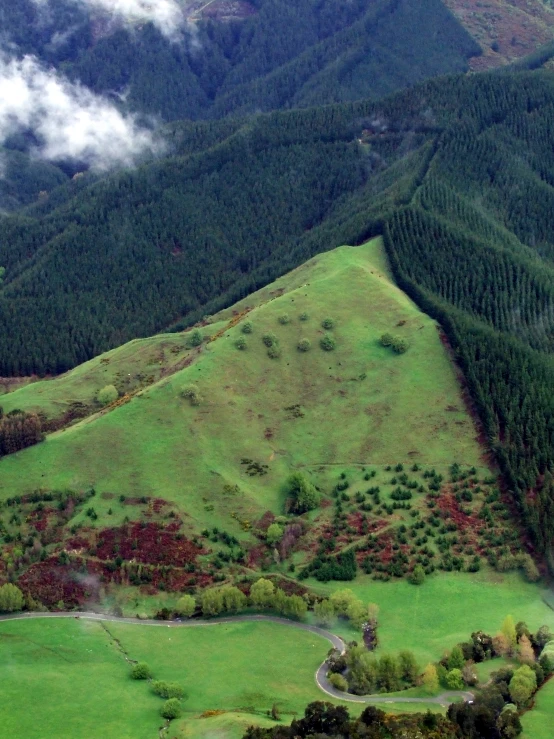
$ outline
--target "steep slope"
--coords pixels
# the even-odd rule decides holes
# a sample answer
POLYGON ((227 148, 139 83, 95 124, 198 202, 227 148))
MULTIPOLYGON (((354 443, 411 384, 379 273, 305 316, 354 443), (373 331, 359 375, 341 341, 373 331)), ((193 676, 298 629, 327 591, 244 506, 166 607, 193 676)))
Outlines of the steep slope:
MULTIPOLYGON (((434 322, 419 311, 391 281, 379 239, 359 248, 343 247, 316 258, 234 307, 233 328, 220 321, 201 330, 207 340, 191 365, 141 391, 128 402, 47 437, 46 442, 0 461, 0 493, 4 498, 40 489, 96 489, 95 507, 101 523, 107 523, 110 498, 102 499, 102 493, 134 497, 160 497, 174 502, 192 532, 217 522, 233 531, 239 521, 253 521, 268 509, 277 514, 284 509, 283 483, 292 469, 307 468, 325 489, 341 467, 402 462, 446 465, 454 458, 468 465, 479 464, 480 452, 472 422, 465 411, 457 381, 434 322), (378 342, 383 332, 398 334, 410 344, 407 353, 398 355, 378 342), (319 343, 326 334, 320 323, 330 317, 335 326, 327 332, 337 342, 334 351, 323 351, 319 343), (281 356, 271 359, 262 339, 267 334, 275 334, 281 356), (196 406, 181 396, 181 390, 195 384, 202 399, 196 406), (253 475, 244 459, 268 466, 253 475), (303 337, 312 343, 308 352, 296 348, 303 337), (235 344, 240 337, 247 342, 242 352, 235 344), (252 333, 242 333, 246 322, 251 323, 252 333)), ((33 406, 41 386, 48 394, 49 381, 14 392, 12 402, 24 406, 26 397, 33 406)), ((56 381, 59 391, 73 392, 75 372, 56 381)))

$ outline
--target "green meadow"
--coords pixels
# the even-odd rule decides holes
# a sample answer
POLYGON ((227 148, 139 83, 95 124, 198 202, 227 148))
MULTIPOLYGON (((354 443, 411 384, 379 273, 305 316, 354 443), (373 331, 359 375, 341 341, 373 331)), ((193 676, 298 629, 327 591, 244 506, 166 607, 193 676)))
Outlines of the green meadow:
MULTIPOLYGON (((156 678, 179 683, 186 690, 182 717, 171 724, 170 737, 208 737, 216 730, 229 739, 239 738, 249 724, 274 725, 266 713, 276 704, 283 721, 291 721, 310 701, 330 699, 316 687, 315 674, 330 646, 326 639, 292 627, 270 623, 233 623, 185 628, 93 622, 82 619, 45 619, 0 622, 0 661, 3 666, 2 697, 0 704, 0 720, 6 735, 28 739, 89 739, 92 727, 97 726, 104 739, 151 739, 163 723, 159 713, 163 701, 152 693, 148 683, 130 679, 128 659, 148 662, 156 678), (24 698, 21 692, 21 685, 26 685, 24 698)), ((391 703, 384 706, 390 712, 442 710, 438 705, 391 703)), ((347 703, 351 714, 356 715, 363 709, 363 704, 347 703)))
MULTIPOLYGON (((104 413, 98 413, 46 438, 45 442, 0 461, 0 495, 5 497, 39 488, 89 488, 126 496, 159 496, 177 504, 194 530, 213 524, 237 531, 268 509, 280 513, 284 500, 282 484, 292 469, 307 467, 322 479, 338 466, 393 463, 410 460, 433 465, 450 464, 454 449, 458 463, 478 466, 481 455, 472 421, 464 407, 454 369, 440 339, 436 323, 424 314, 392 283, 379 238, 361 247, 341 247, 312 260, 213 320, 217 322, 202 329, 204 336, 212 336, 235 313, 251 308, 247 316, 212 342, 204 343, 191 365, 146 387, 127 404, 104 413), (383 332, 394 333, 409 342, 409 350, 400 356, 378 343, 383 332), (323 351, 318 344, 326 332, 321 325, 325 318, 332 318, 335 351, 323 351), (266 476, 250 477, 240 462, 245 458, 269 465, 266 476), (270 332, 276 336, 281 357, 270 359, 261 337, 270 332), (203 399, 196 407, 180 396, 183 386, 196 385, 203 399), (296 347, 303 337, 311 342, 311 350, 301 353, 296 347), (252 334, 242 334, 244 321, 252 323, 252 334), (246 340, 246 349, 241 351, 234 345, 240 337, 246 340)), ((178 357, 187 336, 177 335, 136 342, 115 352, 107 365, 101 357, 57 380, 33 384, 2 397, 4 408, 43 405, 49 414, 62 397, 78 397, 74 389, 81 383, 81 396, 90 398, 112 378, 112 365, 120 361, 123 373, 134 354, 155 355, 163 343, 174 341, 178 357)), ((105 505, 97 498, 98 525, 105 525, 105 505)))
POLYGON ((521 739, 551 739, 554 735, 554 680, 551 679, 544 685, 536 696, 535 703, 532 709, 524 714, 521 720, 523 728, 521 739))
MULTIPOLYGON (((449 650, 458 642, 467 640, 473 631, 482 630, 494 635, 498 632, 505 617, 510 614, 516 621, 525 620, 531 630, 545 624, 554 629, 554 613, 543 600, 541 587, 524 581, 518 573, 500 574, 487 569, 477 573, 439 573, 427 578, 421 586, 415 586, 404 580, 393 582, 377 582, 366 576, 360 576, 352 583, 331 583, 324 585, 315 581, 306 581, 316 592, 327 593, 349 586, 363 601, 376 603, 379 607, 379 647, 384 650, 411 649, 422 664, 439 659, 445 650, 449 650)), ((343 635, 352 639, 352 633, 347 630, 343 635)))

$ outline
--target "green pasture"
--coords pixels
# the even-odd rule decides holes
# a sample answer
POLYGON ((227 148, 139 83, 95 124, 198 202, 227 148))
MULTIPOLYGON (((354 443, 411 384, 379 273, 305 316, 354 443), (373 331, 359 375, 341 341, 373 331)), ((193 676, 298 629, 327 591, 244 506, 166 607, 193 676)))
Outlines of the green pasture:
POLYGON ((551 739, 554 735, 554 681, 552 678, 541 688, 537 694, 533 708, 522 716, 523 733, 520 739, 551 739))
MULTIPOLYGON (((445 465, 456 459, 460 464, 479 465, 480 453, 472 421, 465 411, 454 369, 441 343, 435 322, 425 315, 390 281, 380 239, 359 247, 342 247, 317 257, 234 308, 253 307, 248 317, 254 332, 246 335, 247 349, 239 352, 234 343, 242 335, 240 323, 212 343, 205 343, 194 364, 142 390, 130 403, 104 414, 92 416, 63 431, 50 435, 44 443, 0 461, 0 495, 5 497, 37 488, 88 488, 131 496, 161 496, 179 505, 192 529, 218 525, 236 533, 269 508, 277 513, 283 507, 282 483, 292 469, 307 467, 324 482, 330 471, 343 466, 417 461, 424 464, 445 465), (379 344, 379 336, 386 330, 406 338, 411 348, 399 356, 379 344), (335 351, 325 353, 318 345, 324 333, 320 322, 329 316, 334 322, 335 351), (271 360, 260 337, 269 332, 277 335, 282 356, 271 360), (244 457, 269 466, 264 477, 249 477, 241 461, 244 457), (204 399, 197 407, 179 395, 182 387, 194 383, 204 399), (304 354, 296 349, 300 338, 309 338, 313 348, 304 354), (278 321, 286 314, 290 321, 284 325, 278 321), (300 321, 300 314, 308 313, 308 320, 300 321), (289 410, 298 405, 300 416, 289 410)), ((14 404, 19 393, 37 393, 86 374, 86 365, 55 381, 38 383, 13 393, 14 404)), ((98 499, 99 526, 111 523, 104 514, 109 506, 98 499)), ((159 352, 157 338, 146 352, 159 352)), ((125 356, 133 354, 133 344, 125 346, 125 356)), ((204 333, 212 335, 216 327, 207 327, 204 333)), ((95 389, 109 380, 94 381, 95 389)))
POLYGON ((88 406, 94 406, 98 391, 106 385, 113 384, 123 393, 159 379, 162 371, 167 371, 191 352, 186 346, 187 334, 161 334, 150 338, 136 339, 95 358, 58 377, 30 383, 11 392, 2 395, 1 404, 6 413, 15 409, 30 411, 40 411, 50 418, 62 416, 74 403, 82 403, 88 406))
MULTIPOLYGON (((364 601, 379 604, 379 650, 388 651, 411 648, 422 665, 440 658, 445 650, 449 650, 458 642, 467 640, 473 631, 482 630, 494 635, 498 632, 506 615, 511 614, 515 621, 524 620, 533 631, 545 623, 554 629, 554 612, 543 601, 541 587, 524 581, 519 574, 500 574, 487 569, 477 573, 437 573, 427 578, 421 586, 413 586, 406 580, 391 582, 374 581, 368 576, 361 576, 351 583, 331 583, 324 585, 311 580, 305 582, 318 592, 325 594, 344 587, 350 588, 364 601)), ((352 631, 338 625, 334 630, 347 638, 353 638, 352 631)))
POLYGON ((0 663, 2 667, 2 699, 0 703, 0 721, 2 736, 29 739, 88 739, 97 733, 106 739, 153 739, 161 722, 158 712, 160 700, 128 678, 128 665, 99 622, 68 619, 39 619, 27 621, 0 622, 0 663))
MULTIPOLYGON (((89 739, 92 729, 107 739, 152 739, 163 722, 158 713, 163 701, 151 693, 148 683, 129 679, 130 659, 148 662, 157 679, 179 682, 187 692, 182 719, 172 722, 170 736, 180 739, 212 736, 214 731, 229 739, 239 739, 249 724, 274 725, 265 713, 276 703, 285 722, 302 713, 308 702, 327 698, 316 686, 314 676, 328 649, 328 642, 320 637, 288 626, 269 623, 238 623, 183 628, 91 622, 84 619, 45 619, 0 622, 0 658, 3 668, 3 699, 0 703, 0 717, 5 735, 30 739, 89 739)), ((389 712, 426 711, 428 704, 386 703, 382 707, 389 712)), ((347 703, 351 716, 359 715, 363 704, 347 703)), ((443 711, 442 707, 432 705, 430 710, 443 711)))

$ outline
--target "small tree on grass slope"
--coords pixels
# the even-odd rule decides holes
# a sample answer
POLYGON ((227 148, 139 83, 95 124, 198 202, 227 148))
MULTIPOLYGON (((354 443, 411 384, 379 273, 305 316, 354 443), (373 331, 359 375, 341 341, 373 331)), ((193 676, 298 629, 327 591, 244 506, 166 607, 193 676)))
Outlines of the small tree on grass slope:
POLYGON ((138 680, 146 680, 152 678, 152 671, 146 663, 138 663, 134 665, 131 671, 131 678, 138 680))
POLYGON ((97 399, 99 403, 103 406, 108 405, 116 400, 119 396, 118 392, 114 385, 107 385, 100 390, 97 395, 97 399))
POLYGON ((300 472, 294 472, 289 477, 286 484, 286 491, 290 500, 290 508, 292 512, 299 514, 309 511, 317 507, 319 503, 319 495, 317 491, 304 474, 300 472))
POLYGON ((166 700, 160 711, 163 718, 170 720, 172 720, 180 717, 182 712, 181 706, 179 700, 175 698, 173 698, 166 700))

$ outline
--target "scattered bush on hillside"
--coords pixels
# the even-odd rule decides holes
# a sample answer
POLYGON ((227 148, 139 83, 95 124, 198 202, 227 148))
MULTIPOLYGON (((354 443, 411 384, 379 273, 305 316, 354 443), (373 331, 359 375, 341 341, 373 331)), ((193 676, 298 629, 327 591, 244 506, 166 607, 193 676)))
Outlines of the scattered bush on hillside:
POLYGON ((280 358, 281 354, 281 350, 279 346, 275 345, 272 346, 267 349, 267 353, 268 357, 272 359, 276 359, 280 358))
POLYGON ((241 330, 243 334, 251 334, 253 330, 253 326, 251 322, 250 321, 246 321, 246 322, 242 324, 241 330))
POLYGON ((392 348, 395 353, 400 354, 405 353, 409 347, 408 342, 404 339, 400 337, 395 337, 392 344, 392 348))
POLYGON ((193 384, 183 386, 181 390, 181 397, 189 400, 191 405, 198 406, 202 402, 202 398, 201 394, 197 385, 193 384))
POLYGON ((406 352, 409 347, 408 341, 401 337, 393 335, 387 332, 382 334, 379 341, 381 345, 385 347, 389 347, 396 353, 400 354, 406 352))
POLYGON ((189 347, 197 347, 201 345, 203 340, 202 332, 199 329, 195 329, 190 335, 187 342, 189 347))
POLYGON ((299 316, 299 320, 304 322, 308 320, 309 320, 309 316, 307 312, 302 312, 299 316))
POLYGON ((297 349, 301 352, 307 352, 310 350, 311 346, 311 342, 307 338, 303 338, 298 342, 297 349))
POLYGON ((160 680, 152 681, 152 691, 159 696, 166 699, 172 699, 170 698, 181 700, 185 695, 185 690, 177 683, 160 680))
POLYGON ((152 678, 152 671, 146 663, 138 663, 133 666, 130 674, 132 679, 139 680, 146 680, 152 678))
POLYGON ((16 586, 10 583, 6 583, 0 587, 0 612, 13 612, 22 610, 25 602, 22 591, 16 586))
POLYGON ((115 401, 119 397, 119 393, 114 385, 108 385, 99 390, 97 396, 97 400, 102 406, 106 406, 115 401))
POLYGON ((290 511, 297 514, 301 514, 317 507, 319 503, 319 494, 314 486, 302 472, 294 472, 288 478, 285 485, 285 491, 288 497, 288 506, 290 511))
POLYGON ((175 698, 172 698, 164 702, 160 712, 163 718, 170 720, 176 719, 180 717, 182 712, 181 706, 179 700, 175 698))
POLYGON ((322 321, 321 325, 325 330, 329 330, 333 329, 335 324, 334 320, 328 317, 322 321))
POLYGON ((247 349, 247 343, 244 337, 239 337, 235 342, 235 346, 238 350, 243 351, 247 349))
POLYGON ((278 345, 278 340, 275 334, 271 333, 267 333, 263 335, 262 340, 266 347, 272 347, 278 345))
POLYGON ((331 335, 327 334, 320 341, 320 347, 325 351, 333 351, 336 347, 336 341, 331 335))
POLYGON ((286 314, 281 314, 278 318, 278 320, 281 325, 285 325, 289 324, 291 320, 289 314, 284 313, 286 314))

